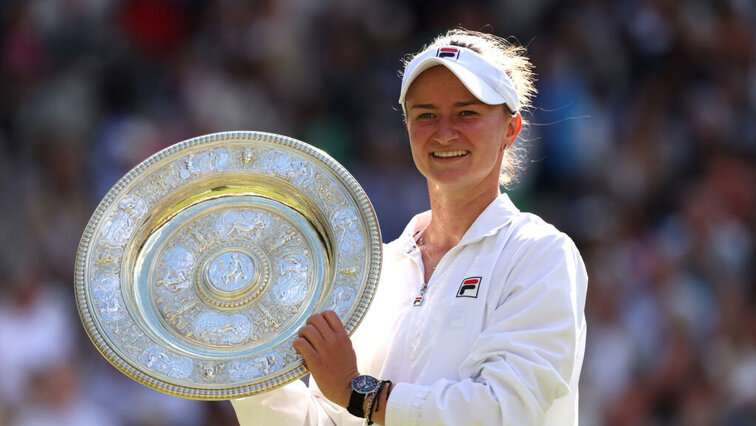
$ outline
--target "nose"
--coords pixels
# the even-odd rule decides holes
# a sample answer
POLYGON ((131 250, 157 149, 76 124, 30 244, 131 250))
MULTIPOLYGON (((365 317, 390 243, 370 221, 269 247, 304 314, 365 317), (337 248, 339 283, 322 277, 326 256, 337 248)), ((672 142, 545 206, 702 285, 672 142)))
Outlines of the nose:
POLYGON ((445 116, 440 116, 437 122, 437 126, 436 130, 434 134, 434 139, 438 142, 445 145, 449 144, 457 138, 458 134, 454 121, 451 117, 445 116))

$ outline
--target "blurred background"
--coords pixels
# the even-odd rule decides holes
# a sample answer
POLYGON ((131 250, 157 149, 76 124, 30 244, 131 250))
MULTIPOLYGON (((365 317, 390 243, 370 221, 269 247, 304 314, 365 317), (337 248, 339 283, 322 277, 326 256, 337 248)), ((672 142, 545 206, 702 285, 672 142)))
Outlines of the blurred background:
POLYGON ((522 142, 528 146, 530 164, 510 194, 521 209, 539 214, 573 237, 585 258, 590 278, 587 311, 589 337, 581 384, 581 425, 756 425, 756 264, 756 3, 751 0, 414 1, 322 0, 1 0, 0 11, 0 425, 236 425, 230 403, 189 401, 167 396, 137 384, 112 368, 87 339, 73 301, 73 268, 78 242, 92 212, 110 187, 131 168, 163 147, 206 133, 239 129, 275 132, 298 138, 327 150, 359 179, 376 207, 385 242, 395 238, 412 215, 429 207, 425 183, 413 167, 398 105, 400 57, 418 50, 436 34, 457 26, 511 36, 526 47, 537 69, 539 94, 522 142))

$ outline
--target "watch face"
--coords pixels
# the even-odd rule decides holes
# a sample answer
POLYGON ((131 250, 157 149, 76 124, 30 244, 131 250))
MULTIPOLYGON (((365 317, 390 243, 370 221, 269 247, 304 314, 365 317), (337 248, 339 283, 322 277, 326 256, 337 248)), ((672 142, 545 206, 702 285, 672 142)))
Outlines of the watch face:
POLYGON ((378 384, 378 380, 372 376, 364 375, 360 375, 353 379, 352 384, 352 389, 357 392, 364 394, 368 394, 372 392, 377 388, 378 384))

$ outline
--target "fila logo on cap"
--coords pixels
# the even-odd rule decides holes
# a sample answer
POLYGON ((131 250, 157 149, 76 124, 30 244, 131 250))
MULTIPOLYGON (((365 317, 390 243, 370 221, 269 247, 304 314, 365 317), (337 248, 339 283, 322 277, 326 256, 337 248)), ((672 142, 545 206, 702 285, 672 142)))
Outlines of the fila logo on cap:
POLYGON ((443 58, 458 59, 460 53, 460 49, 448 47, 438 48, 436 55, 436 57, 443 58))
POLYGON ((470 277, 464 279, 461 284, 457 293, 457 297, 464 297, 477 298, 482 277, 470 277))

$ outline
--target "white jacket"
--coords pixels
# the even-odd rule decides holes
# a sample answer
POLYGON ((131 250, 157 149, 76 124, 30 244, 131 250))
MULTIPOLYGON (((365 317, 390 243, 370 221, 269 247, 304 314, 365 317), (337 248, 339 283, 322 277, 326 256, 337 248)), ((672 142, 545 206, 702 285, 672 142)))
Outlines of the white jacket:
MULTIPOLYGON (((418 217, 413 218, 399 238, 384 247, 384 261, 380 283, 369 311, 352 337, 360 372, 399 383, 392 392, 386 410, 386 425, 578 425, 578 382, 584 353, 586 329, 584 311, 587 277, 582 259, 570 238, 536 216, 519 212, 506 195, 501 195, 484 210, 457 245, 442 258, 431 278, 421 306, 412 306, 423 282, 422 258, 413 237, 418 217)), ((359 425, 363 422, 325 399, 312 380, 310 390, 299 380, 278 390, 232 402, 241 425, 277 425, 324 424, 359 425)))

